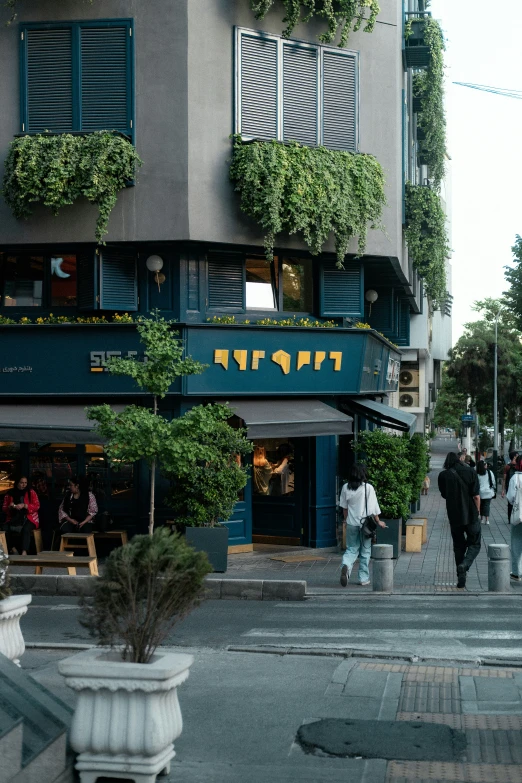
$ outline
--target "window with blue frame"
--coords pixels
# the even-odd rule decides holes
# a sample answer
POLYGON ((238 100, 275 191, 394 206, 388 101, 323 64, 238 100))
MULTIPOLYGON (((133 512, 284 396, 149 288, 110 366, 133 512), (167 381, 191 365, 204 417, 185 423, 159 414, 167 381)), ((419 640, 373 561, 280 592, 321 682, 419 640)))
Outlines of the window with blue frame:
POLYGON ((50 132, 55 133, 107 130, 118 131, 133 139, 133 23, 128 19, 48 23, 30 23, 21 25, 21 131, 28 133, 50 132))
POLYGON ((291 40, 251 30, 236 29, 236 132, 246 139, 276 139, 282 141, 296 141, 310 146, 323 145, 331 149, 355 151, 357 147, 358 54, 354 52, 291 40))

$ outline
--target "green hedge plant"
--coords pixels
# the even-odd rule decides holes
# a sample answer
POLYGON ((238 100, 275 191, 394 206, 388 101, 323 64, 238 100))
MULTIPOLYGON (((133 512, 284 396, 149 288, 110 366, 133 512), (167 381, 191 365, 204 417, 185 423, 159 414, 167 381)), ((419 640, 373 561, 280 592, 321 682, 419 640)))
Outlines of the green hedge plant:
POLYGON ((446 218, 439 193, 430 187, 408 184, 406 186, 406 227, 405 234, 410 256, 414 267, 424 281, 424 290, 436 308, 444 301, 447 295, 446 260, 451 252, 447 233, 446 218))
POLYGON ((424 479, 430 468, 429 450, 428 441, 422 434, 416 433, 410 438, 405 435, 404 437, 407 443, 407 453, 410 466, 410 485, 411 489, 410 502, 412 503, 417 501, 420 495, 424 479))
MULTIPOLYGON (((358 31, 364 23, 364 31, 369 33, 373 31, 380 8, 378 0, 279 0, 279 4, 284 7, 285 13, 283 20, 286 26, 282 33, 283 37, 288 38, 292 35, 294 29, 301 21, 305 23, 313 19, 325 20, 327 24, 327 30, 319 36, 319 40, 324 43, 332 43, 340 30, 339 47, 346 46, 351 29, 358 31)), ((276 0, 250 0, 252 10, 257 20, 262 20, 270 9, 276 4, 276 0)))
POLYGON ((289 234, 301 233, 311 253, 318 256, 332 231, 334 233, 338 265, 342 266, 351 238, 357 235, 359 254, 364 253, 368 227, 380 229, 382 210, 385 204, 383 168, 372 155, 330 150, 324 147, 307 147, 294 142, 286 144, 275 141, 257 141, 245 143, 235 136, 230 175, 241 198, 241 208, 245 214, 257 221, 263 230, 266 256, 272 260, 276 235, 284 231, 289 234))
POLYGON ((381 510, 381 519, 392 519, 409 518, 411 487, 410 479, 411 469, 408 457, 408 442, 402 437, 391 435, 381 430, 360 432, 358 441, 355 446, 359 461, 366 465, 369 482, 374 486, 381 510))
POLYGON ((108 131, 99 131, 88 135, 50 134, 27 135, 16 138, 11 144, 5 164, 3 195, 17 219, 31 216, 33 204, 39 203, 51 208, 55 216, 62 207, 73 204, 82 197, 98 207, 98 215, 95 232, 96 241, 101 243, 108 230, 108 223, 111 212, 116 203, 118 194, 135 176, 136 170, 142 163, 133 145, 124 137, 108 131))

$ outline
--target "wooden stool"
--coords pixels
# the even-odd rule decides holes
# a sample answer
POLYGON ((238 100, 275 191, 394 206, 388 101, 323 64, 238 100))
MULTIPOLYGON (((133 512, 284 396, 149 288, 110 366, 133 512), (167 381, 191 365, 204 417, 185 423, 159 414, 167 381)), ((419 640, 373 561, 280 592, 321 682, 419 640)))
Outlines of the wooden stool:
POLYGON ((5 554, 8 554, 7 543, 6 537, 6 533, 2 531, 1 533, 0 531, 0 545, 2 548, 5 554))
POLYGON ((41 530, 33 527, 31 532, 34 539, 35 547, 37 554, 41 552, 43 547, 42 535, 41 530))
POLYGON ((120 545, 123 546, 127 544, 128 540, 127 531, 123 530, 109 530, 111 531, 99 532, 95 532, 94 535, 95 539, 101 539, 120 540, 120 545))
MULTIPOLYGON (((41 551, 37 554, 44 560, 47 556, 58 556, 70 558, 74 556, 74 552, 66 552, 60 553, 53 551, 41 551)), ((68 567, 67 571, 69 575, 76 575, 76 567, 68 567)), ((43 566, 35 566, 35 574, 38 575, 42 574, 43 570, 43 566)))
POLYGON ((61 535, 60 552, 67 550, 86 549, 90 557, 97 557, 93 533, 86 534, 82 533, 65 533, 61 535), (77 543, 82 541, 85 543, 77 543))
POLYGON ((410 522, 414 522, 419 525, 422 525, 423 530, 422 537, 422 544, 426 544, 427 542, 428 522, 428 518, 411 518, 410 522))
POLYGON ((419 524, 416 520, 409 520, 406 524, 406 541, 405 552, 422 552, 422 542, 423 526, 419 524))

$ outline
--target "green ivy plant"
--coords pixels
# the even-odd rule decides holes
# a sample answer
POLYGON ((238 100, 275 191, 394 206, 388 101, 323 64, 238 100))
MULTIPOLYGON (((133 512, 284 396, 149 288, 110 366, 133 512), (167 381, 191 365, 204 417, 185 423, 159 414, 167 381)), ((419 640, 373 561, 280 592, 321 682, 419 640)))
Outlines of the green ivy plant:
POLYGON ((405 235, 413 265, 424 281, 425 292, 437 308, 447 295, 446 260, 450 254, 450 248, 446 225, 446 218, 439 193, 434 189, 424 186, 417 186, 407 183, 406 188, 406 226, 405 235))
POLYGON ((411 489, 410 476, 411 468, 408 456, 408 440, 387 433, 379 429, 372 431, 365 431, 361 433, 355 447, 358 457, 367 467, 368 479, 375 488, 383 519, 393 519, 408 518, 411 489))
MULTIPOLYGON (((327 31, 318 37, 322 43, 330 43, 334 41, 340 29, 340 47, 346 46, 351 29, 356 33, 365 22, 363 30, 368 33, 373 31, 380 8, 378 0, 280 0, 285 10, 283 21, 287 25, 282 33, 283 37, 288 38, 292 35, 293 30, 301 21, 305 23, 314 18, 327 21, 327 31)), ((253 13, 258 20, 262 20, 274 4, 276 0, 250 0, 253 13)))
POLYGON ((142 163, 133 145, 122 136, 108 131, 98 131, 84 136, 71 134, 23 136, 15 139, 11 144, 5 164, 3 196, 17 218, 27 218, 32 212, 32 203, 40 203, 49 207, 56 216, 61 207, 72 204, 82 197, 98 207, 98 218, 96 223, 95 238, 100 244, 108 230, 108 223, 111 212, 116 203, 118 194, 135 176, 136 170, 142 163))
POLYGON ((429 167, 434 184, 438 189, 445 173, 446 149, 446 122, 444 106, 444 55, 445 47, 444 36, 439 23, 433 19, 425 19, 424 24, 424 39, 431 52, 430 63, 428 68, 415 74, 413 78, 413 96, 420 99, 421 110, 418 116, 418 127, 423 133, 424 138, 419 141, 419 154, 429 167))
POLYGON ((386 202, 384 188, 384 174, 380 163, 372 155, 330 150, 324 147, 306 147, 296 142, 258 141, 243 144, 239 136, 235 136, 230 176, 241 197, 241 208, 245 214, 257 221, 263 229, 266 258, 272 259, 276 235, 283 231, 289 234, 301 233, 311 253, 318 256, 332 231, 334 233, 338 266, 342 267, 351 237, 358 236, 359 254, 364 253, 368 227, 381 228, 382 209, 386 202))

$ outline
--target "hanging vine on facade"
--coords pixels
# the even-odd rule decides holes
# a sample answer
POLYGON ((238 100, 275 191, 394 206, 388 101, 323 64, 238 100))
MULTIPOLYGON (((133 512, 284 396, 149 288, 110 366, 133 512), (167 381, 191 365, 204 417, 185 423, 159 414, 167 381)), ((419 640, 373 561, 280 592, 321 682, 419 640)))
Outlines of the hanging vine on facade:
POLYGON ((108 223, 111 212, 116 203, 118 194, 135 176, 136 170, 142 163, 133 145, 125 138, 108 131, 99 131, 83 136, 69 134, 24 136, 15 139, 11 144, 5 164, 3 196, 17 218, 28 218, 32 212, 32 204, 39 203, 49 207, 56 216, 62 206, 72 205, 82 196, 99 208, 94 237, 100 244, 108 230, 108 223))
POLYGON ((235 136, 230 176, 241 197, 241 207, 244 213, 258 222, 264 232, 266 257, 272 260, 276 236, 283 231, 289 234, 301 233, 312 255, 319 255, 331 232, 334 233, 338 266, 342 265, 352 237, 358 237, 358 252, 364 254, 368 226, 380 229, 382 211, 385 201, 383 170, 377 159, 370 155, 330 150, 323 147, 310 148, 294 142, 286 144, 275 141, 259 141, 243 144, 239 136, 235 136))
POLYGON ((446 217, 439 193, 435 190, 425 186, 416 186, 409 183, 406 186, 406 229, 405 233, 411 259, 414 267, 423 279, 425 292, 432 301, 435 307, 440 306, 447 296, 446 261, 450 254, 450 248, 446 225, 446 217))
POLYGON ((444 37, 439 23, 433 19, 426 19, 424 23, 424 40, 430 51, 430 61, 427 69, 413 74, 413 96, 420 100, 420 111, 418 115, 418 128, 422 133, 422 137, 419 141, 419 155, 422 160, 429 168, 431 177, 435 186, 439 187, 445 173, 446 149, 446 122, 444 106, 444 56, 445 46, 444 37))
POLYGON ((327 30, 318 37, 322 43, 332 43, 340 32, 339 47, 346 46, 351 30, 355 32, 362 28, 366 32, 373 31, 380 8, 378 0, 276 0, 250 0, 251 7, 256 19, 262 20, 273 6, 282 5, 285 11, 283 22, 287 25, 282 33, 283 37, 289 38, 297 25, 301 22, 305 23, 313 19, 325 20, 327 24, 327 30))

